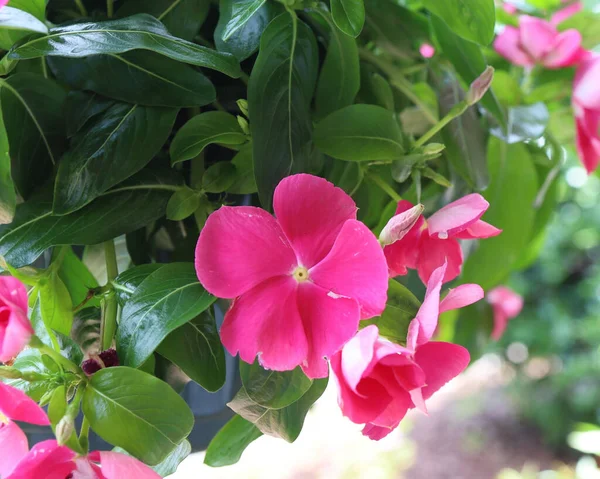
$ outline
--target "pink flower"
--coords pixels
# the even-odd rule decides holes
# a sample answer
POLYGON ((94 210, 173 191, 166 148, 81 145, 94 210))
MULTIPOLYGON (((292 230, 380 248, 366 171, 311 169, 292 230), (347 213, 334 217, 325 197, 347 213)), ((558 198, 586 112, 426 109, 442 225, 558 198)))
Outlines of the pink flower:
POLYGON ((517 7, 514 5, 510 3, 506 3, 506 1, 502 6, 505 12, 511 15, 513 15, 517 13, 518 11, 517 7))
POLYGON ((30 338, 34 331, 27 317, 28 302, 26 288, 18 279, 8 276, 0 276, 0 362, 6 362, 18 355, 21 351, 28 343, 30 338))
POLYGON ((7 5, 7 4, 9 0, 0 0, 0 8, 6 5, 7 5))
POLYGON ((483 298, 483 291, 478 285, 470 284, 462 285, 452 291, 440 303, 440 291, 446 267, 445 263, 433 272, 429 281, 425 298, 417 315, 409 325, 406 346, 396 345, 380 337, 376 325, 371 325, 358 332, 330 361, 338 389, 338 401, 344 415, 357 424, 366 424, 362 434, 376 440, 383 438, 396 428, 409 409, 416 407, 427 412, 425 401, 444 385, 465 369, 470 359, 468 351, 461 346, 443 342, 429 342, 436 329, 439 313, 471 304, 483 298))
POLYGON ((588 173, 592 173, 597 168, 600 161, 600 89, 597 82, 600 77, 600 57, 590 57, 577 70, 575 78, 572 102, 575 114, 577 137, 576 145, 579 156, 588 173))
POLYGON ((434 56, 435 54, 435 49, 431 44, 427 43, 423 43, 420 47, 419 51, 421 55, 425 58, 430 58, 434 56))
POLYGON ((219 297, 235 299, 227 313, 220 333, 223 344, 231 354, 239 353, 242 360, 251 363, 257 355, 263 367, 279 371, 290 370, 300 365, 310 378, 327 377, 328 367, 324 358, 330 356, 355 334, 360 319, 367 319, 378 315, 384 310, 387 298, 387 268, 384 255, 377 239, 365 225, 356 220, 356 204, 346 193, 325 180, 311 175, 301 174, 284 178, 274 191, 275 218, 258 207, 222 207, 209 217, 200 235, 196 250, 196 269, 199 280, 209 292, 219 297))
POLYGON ((506 329, 508 321, 518 315, 522 309, 523 305, 523 298, 508 287, 504 286, 499 286, 487 292, 487 300, 492 306, 494 314, 494 326, 491 337, 495 340, 499 340, 506 329))
POLYGON ((580 62, 585 52, 581 46, 582 36, 576 29, 570 29, 560 33, 553 24, 542 19, 522 14, 519 18, 519 28, 506 26, 502 33, 494 40, 494 47, 497 52, 514 64, 526 67, 532 67, 537 64, 551 69, 572 66, 580 62))
POLYGON ((100 451, 93 452, 84 457, 78 456, 66 446, 59 446, 55 440, 48 440, 37 444, 22 458, 13 471, 6 479, 38 479, 42 478, 53 479, 121 479, 125 478, 146 479, 160 479, 160 475, 137 459, 121 453, 100 451))
POLYGON ((583 10, 583 6, 582 2, 578 1, 566 7, 565 7, 558 11, 554 13, 551 19, 551 24, 556 26, 558 25, 572 16, 578 13, 583 10))
MULTIPOLYGON (((501 230, 485 222, 480 219, 490 205, 480 194, 471 194, 447 205, 434 214, 427 220, 422 216, 408 233, 400 240, 384 248, 384 252, 387 260, 391 277, 408 274, 407 268, 416 269, 422 281, 426 284, 433 271, 446 261, 448 265, 444 279, 445 283, 459 276, 463 260, 462 253, 458 239, 466 239, 487 238, 500 234, 501 230)), ((397 215, 411 208, 412 204, 404 199, 398 203, 397 215)))
POLYGON ((24 433, 14 421, 19 421, 44 426, 50 425, 47 415, 36 403, 21 391, 1 382, 0 384, 0 477, 7 477, 19 462, 28 452, 28 442, 24 433))

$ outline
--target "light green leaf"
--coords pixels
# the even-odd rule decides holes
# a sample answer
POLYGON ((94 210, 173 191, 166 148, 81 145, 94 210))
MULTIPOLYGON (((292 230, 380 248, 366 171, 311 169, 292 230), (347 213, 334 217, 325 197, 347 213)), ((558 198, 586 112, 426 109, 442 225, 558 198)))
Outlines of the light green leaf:
POLYGON ((495 17, 495 9, 494 0, 458 0, 450 1, 428 0, 423 0, 423 5, 447 24, 450 29, 463 38, 472 42, 485 46, 491 43, 494 37, 495 17))
POLYGON ((338 28, 345 34, 356 38, 362 30, 365 20, 365 8, 363 0, 331 0, 331 11, 333 20, 338 28))
POLYGON ((204 463, 212 467, 221 467, 231 465, 238 462, 242 454, 249 444, 263 435, 263 434, 255 425, 238 415, 235 415, 215 436, 210 443, 207 449, 204 463))
POLYGON ((41 315, 45 325, 50 329, 60 333, 69 336, 73 322, 73 304, 68 290, 56 271, 51 270, 50 274, 41 279, 38 283, 41 315))
POLYGON ((44 23, 31 14, 16 8, 5 6, 0 9, 0 48, 7 50, 11 48, 15 43, 28 36, 33 35, 44 35, 48 33, 48 29, 44 23))
POLYGON ((175 221, 182 220, 192 215, 197 210, 200 205, 200 197, 201 193, 186 186, 184 186, 172 195, 167 206, 166 214, 168 219, 175 221))

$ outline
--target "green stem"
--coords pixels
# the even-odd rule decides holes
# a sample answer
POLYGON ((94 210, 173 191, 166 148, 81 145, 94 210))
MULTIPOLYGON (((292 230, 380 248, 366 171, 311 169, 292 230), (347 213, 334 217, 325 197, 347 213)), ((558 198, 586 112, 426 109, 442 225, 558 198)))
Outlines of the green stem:
POLYGON ((48 346, 41 342, 41 340, 34 335, 30 341, 30 346, 39 350, 40 352, 49 356, 58 364, 66 370, 78 375, 81 373, 80 368, 72 362, 48 346))
POLYGON ((43 76, 47 79, 48 79, 48 74, 46 62, 45 57, 42 57, 40 58, 41 62, 43 76))
POLYGON ((106 4, 107 6, 107 14, 108 18, 112 18, 114 13, 114 0, 107 0, 106 4))
POLYGON ((82 16, 87 17, 88 15, 88 13, 83 3, 82 4, 82 0, 74 0, 75 4, 77 7, 79 11, 82 16))
POLYGON ((413 146, 414 149, 424 146, 430 139, 455 118, 463 114, 467 110, 469 106, 466 101, 462 101, 456 105, 449 111, 447 115, 438 122, 428 131, 415 142, 413 146))
POLYGON ((402 200, 401 196, 388 184, 377 174, 370 171, 365 171, 365 177, 375 184, 383 191, 391 197, 394 201, 398 202, 402 200))
POLYGON ((79 438, 79 442, 83 450, 87 453, 89 448, 89 435, 90 425, 88 419, 84 415, 81 427, 79 438))
MULTIPOLYGON (((117 317, 118 307, 115 294, 112 290, 107 293, 103 303, 103 311, 101 325, 102 349, 105 350, 111 347, 113 338, 117 327, 117 317)), ((105 258, 107 273, 107 284, 109 284, 118 276, 118 268, 115 248, 113 239, 104 243, 105 258)))

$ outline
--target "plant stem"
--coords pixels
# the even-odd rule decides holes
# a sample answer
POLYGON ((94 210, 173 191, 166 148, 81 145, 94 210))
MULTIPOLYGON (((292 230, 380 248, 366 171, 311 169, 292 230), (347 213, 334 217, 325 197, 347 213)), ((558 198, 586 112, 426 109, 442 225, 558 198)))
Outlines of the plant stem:
POLYGON ((376 173, 369 171, 365 171, 365 177, 371 181, 379 187, 383 191, 391 197, 394 201, 398 202, 402 200, 401 196, 388 184, 376 173))
POLYGON ((426 142, 430 140, 433 136, 454 119, 463 114, 467 110, 469 106, 466 101, 462 101, 456 105, 449 111, 447 115, 438 122, 428 131, 415 142, 413 146, 414 149, 424 146, 426 142))
POLYGON ((89 435, 90 425, 87 419, 84 414, 79 437, 79 442, 83 450, 87 453, 89 448, 89 435))
POLYGON ((107 0, 106 4, 107 6, 107 14, 108 18, 112 18, 114 13, 114 0, 107 0))
POLYGON ((43 76, 47 79, 48 79, 48 74, 46 62, 45 57, 42 57, 40 58, 41 62, 43 76))
POLYGON ((80 368, 72 362, 45 344, 38 338, 35 336, 33 336, 30 342, 30 346, 39 350, 41 353, 46 354, 52 358, 55 362, 61 366, 66 370, 78 375, 81 373, 80 368))
MULTIPOLYGON (((112 288, 107 294, 103 303, 103 311, 101 325, 102 349, 105 350, 111 347, 113 338, 117 327, 117 316, 118 306, 116 300, 116 296, 112 288)), ((115 248, 113 239, 104 243, 105 258, 107 273, 107 286, 118 276, 118 268, 115 248)))
POLYGON ((74 0, 75 3, 79 11, 82 16, 87 17, 88 15, 88 13, 82 1, 83 0, 74 0))

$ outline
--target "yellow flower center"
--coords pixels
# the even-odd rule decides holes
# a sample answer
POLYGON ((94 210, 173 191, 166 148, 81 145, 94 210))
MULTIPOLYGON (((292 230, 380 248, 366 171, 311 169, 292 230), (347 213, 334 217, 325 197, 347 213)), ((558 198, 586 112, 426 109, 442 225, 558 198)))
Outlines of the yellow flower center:
POLYGON ((293 272, 293 276, 296 281, 300 283, 307 281, 309 279, 309 275, 308 271, 305 267, 299 266, 298 265, 293 272))
POLYGON ((7 417, 5 416, 0 412, 0 428, 3 425, 8 425, 9 423, 9 421, 7 417))

